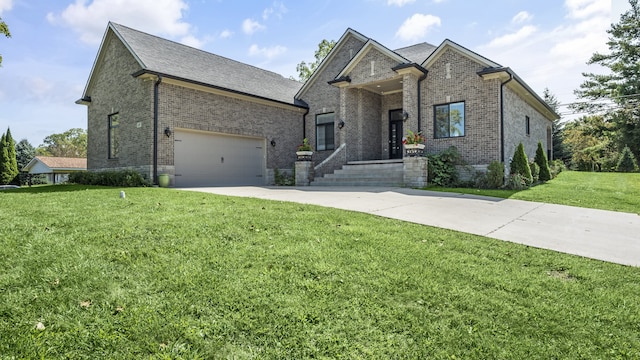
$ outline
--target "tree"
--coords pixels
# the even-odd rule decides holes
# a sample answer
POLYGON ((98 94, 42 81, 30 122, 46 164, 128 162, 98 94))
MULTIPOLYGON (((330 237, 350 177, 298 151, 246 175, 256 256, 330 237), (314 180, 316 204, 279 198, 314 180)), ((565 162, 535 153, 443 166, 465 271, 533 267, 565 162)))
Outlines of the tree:
POLYGON ((571 167, 578 170, 593 171, 611 171, 615 166, 618 156, 613 140, 614 132, 614 126, 611 122, 607 122, 603 116, 586 116, 570 122, 565 125, 563 133, 565 138, 564 142, 570 150, 571 156, 571 167))
POLYGON ((529 186, 533 181, 533 179, 527 156, 524 149, 524 145, 520 142, 518 146, 517 146, 510 165, 510 174, 513 175, 517 174, 521 176, 529 186))
POLYGON ((548 164, 548 160, 544 150, 541 142, 539 140, 534 161, 539 167, 539 173, 538 177, 541 182, 545 182, 551 180, 551 172, 548 164))
POLYGON ((609 69, 609 74, 603 74, 583 73, 586 79, 575 92, 577 96, 587 101, 576 104, 573 108, 594 114, 605 112, 608 121, 614 123, 616 134, 613 138, 617 150, 622 150, 625 144, 629 144, 631 150, 636 156, 640 155, 640 107, 636 106, 640 98, 640 40, 640 7, 637 0, 629 0, 631 7, 628 11, 621 15, 619 22, 612 25, 608 32, 610 36, 607 44, 610 52, 604 54, 594 53, 587 64, 596 64, 609 69))
MULTIPOLYGON (((5 37, 10 38, 11 36, 9 29, 6 23, 0 17, 0 34, 6 35, 5 36, 5 37)), ((2 56, 0 53, 0 66, 2 63, 2 56)))
POLYGON ((625 146, 620 156, 620 158, 616 168, 616 172, 638 172, 638 166, 637 162, 628 146, 625 146))
POLYGON ((15 142, 11 135, 10 129, 8 129, 6 133, 0 139, 0 184, 8 184, 14 181, 19 172, 18 170, 16 158, 15 142))
MULTIPOLYGON (((552 155, 552 159, 559 159, 565 162, 570 159, 570 155, 568 152, 564 143, 563 131, 564 125, 562 122, 562 117, 558 118, 560 119, 555 119, 552 123, 552 148, 553 146, 552 155)), ((544 100, 554 112, 558 113, 559 102, 554 94, 546 87, 543 92, 543 98, 544 100)))
POLYGON ((31 145, 27 139, 22 139, 15 145, 16 151, 16 158, 19 170, 25 167, 36 155, 36 149, 31 145))
POLYGON ((87 151, 87 134, 85 130, 80 128, 73 128, 60 134, 53 134, 48 136, 43 140, 44 144, 41 144, 36 150, 38 155, 62 157, 73 157, 77 158, 86 157, 87 151))
POLYGON ((300 82, 306 82, 317 68, 325 57, 326 57, 336 44, 334 40, 329 41, 324 38, 318 45, 318 49, 315 53, 315 62, 311 63, 307 65, 304 61, 300 62, 296 67, 296 72, 297 70, 300 82))

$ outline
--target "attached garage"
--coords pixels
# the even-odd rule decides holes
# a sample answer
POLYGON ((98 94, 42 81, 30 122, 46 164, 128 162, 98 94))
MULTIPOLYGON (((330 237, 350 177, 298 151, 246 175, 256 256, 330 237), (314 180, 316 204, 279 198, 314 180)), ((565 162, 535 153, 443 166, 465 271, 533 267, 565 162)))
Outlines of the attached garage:
POLYGON ((174 139, 175 187, 217 186, 264 185, 266 164, 265 145, 265 139, 182 129, 176 129, 174 139))

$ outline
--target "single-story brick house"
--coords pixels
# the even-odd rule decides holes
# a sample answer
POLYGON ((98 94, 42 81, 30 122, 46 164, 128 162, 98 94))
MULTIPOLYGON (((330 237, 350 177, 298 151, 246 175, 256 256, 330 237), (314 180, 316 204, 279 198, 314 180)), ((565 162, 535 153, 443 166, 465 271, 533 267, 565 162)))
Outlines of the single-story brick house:
POLYGON ((55 157, 47 156, 36 156, 26 165, 20 170, 32 174, 45 174, 48 183, 53 184, 63 183, 67 181, 70 173, 87 170, 87 158, 81 158, 55 157))
POLYGON ((425 43, 392 50, 351 29, 347 30, 308 81, 304 84, 265 70, 151 35, 114 23, 109 23, 82 97, 77 103, 88 106, 88 170, 134 168, 157 183, 157 174, 168 173, 174 186, 237 185, 263 185, 273 183, 275 170, 292 169, 295 161, 295 147, 308 137, 314 150, 315 177, 331 173, 349 162, 403 160, 402 139, 408 130, 419 131, 427 137, 425 152, 436 152, 455 145, 469 165, 482 169, 494 160, 508 162, 519 142, 523 142, 528 155, 533 158, 539 140, 551 152, 551 123, 558 115, 514 72, 449 40, 436 46, 425 43))

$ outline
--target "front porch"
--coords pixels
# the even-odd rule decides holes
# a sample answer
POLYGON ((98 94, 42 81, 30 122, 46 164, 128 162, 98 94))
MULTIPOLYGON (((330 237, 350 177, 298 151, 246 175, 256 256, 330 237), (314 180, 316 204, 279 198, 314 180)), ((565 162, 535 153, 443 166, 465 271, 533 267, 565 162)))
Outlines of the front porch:
POLYGON ((428 166, 427 157, 406 157, 402 159, 377 160, 359 161, 352 161, 333 172, 320 177, 314 177, 313 163, 308 161, 298 161, 296 164, 296 186, 372 186, 395 187, 406 187, 421 188, 427 185, 428 166))

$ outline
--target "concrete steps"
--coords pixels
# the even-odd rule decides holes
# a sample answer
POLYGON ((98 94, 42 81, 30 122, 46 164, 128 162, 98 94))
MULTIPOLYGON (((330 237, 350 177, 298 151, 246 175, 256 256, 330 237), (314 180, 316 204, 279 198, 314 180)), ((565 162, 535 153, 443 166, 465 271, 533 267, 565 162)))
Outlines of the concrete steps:
POLYGON ((402 186, 404 181, 403 164, 402 160, 379 160, 377 161, 366 161, 350 162, 331 174, 327 174, 323 177, 315 179, 310 185, 317 186, 402 186))

